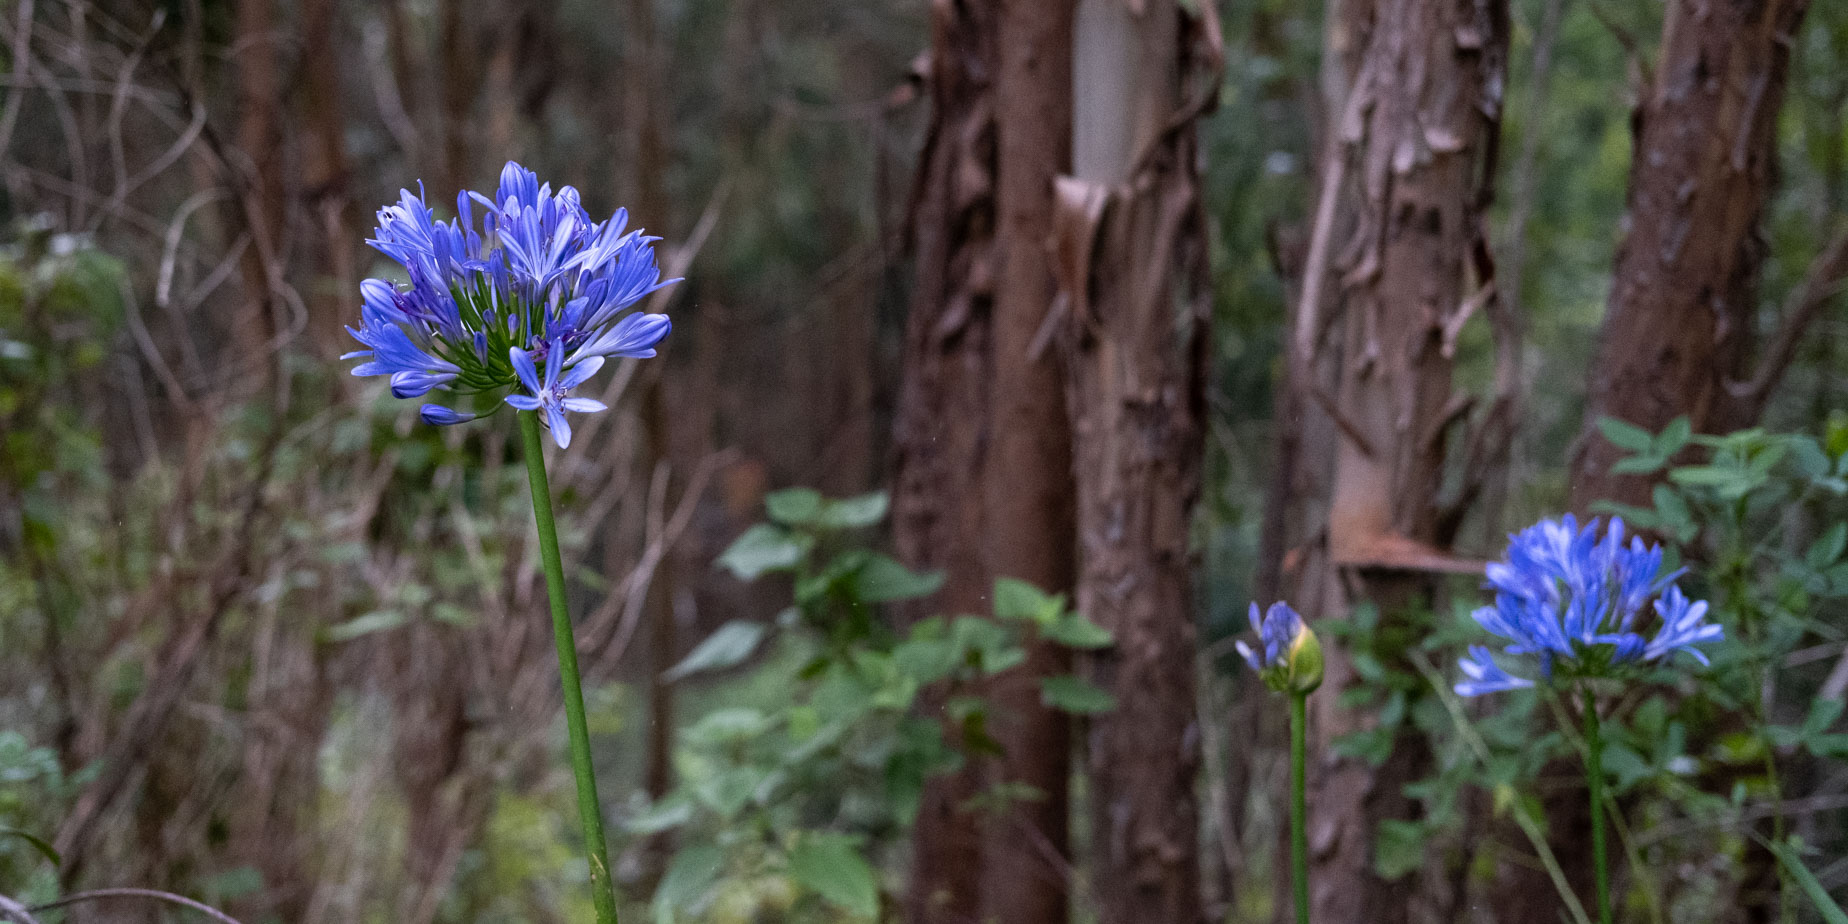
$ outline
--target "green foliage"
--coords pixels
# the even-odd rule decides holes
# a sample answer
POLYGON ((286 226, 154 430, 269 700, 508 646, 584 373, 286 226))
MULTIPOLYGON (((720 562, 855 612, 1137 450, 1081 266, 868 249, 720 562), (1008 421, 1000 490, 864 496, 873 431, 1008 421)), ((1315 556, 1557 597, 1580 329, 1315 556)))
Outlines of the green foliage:
POLYGON ((1795 880, 1811 905, 1827 924, 1848 924, 1848 913, 1830 896, 1828 891, 1803 862, 1797 850, 1789 844, 1772 843, 1767 845, 1787 873, 1795 880))
POLYGON ((72 789, 56 755, 50 748, 32 746, 21 733, 0 729, 0 884, 19 887, 9 894, 48 897, 56 892, 56 870, 61 860, 49 841, 72 789))
MULTIPOLYGON (((745 580, 780 574, 790 581, 793 604, 772 624, 735 621, 720 627, 664 676, 674 682, 736 669, 757 656, 757 665, 722 689, 721 703, 680 730, 676 758, 680 784, 657 803, 633 805, 626 827, 635 836, 675 832, 680 845, 650 905, 656 920, 739 919, 764 911, 820 906, 859 921, 877 916, 881 890, 875 861, 903 840, 930 776, 960 766, 966 750, 992 750, 981 683, 1024 662, 1026 641, 1037 636, 1074 649, 1110 645, 1110 633, 1067 608, 1066 600, 1010 578, 996 581, 993 616, 931 616, 897 632, 878 616, 877 605, 924 598, 942 586, 940 575, 915 573, 894 559, 858 545, 858 535, 884 518, 888 506, 883 494, 831 500, 810 489, 791 489, 766 497, 767 522, 751 527, 719 558, 719 566, 745 580), (917 714, 918 697, 931 686, 941 691, 944 721, 917 714)), ((1075 713, 1092 714, 1113 708, 1111 696, 1073 676, 1045 678, 1042 689, 1047 704, 1075 713)), ((1031 797, 1030 792, 985 793, 994 800, 1031 797)))
MULTIPOLYGON (((1644 838, 1648 851, 1630 843, 1627 858, 1633 895, 1653 909, 1668 909, 1672 890, 1662 884, 1682 864, 1741 855, 1757 833, 1753 819, 1770 815, 1768 842, 1782 844, 1780 764, 1803 756, 1840 760, 1848 751, 1840 698, 1816 695, 1833 660, 1793 668, 1793 654, 1813 644, 1839 649, 1841 621, 1848 604, 1848 448, 1831 432, 1820 438, 1752 429, 1720 436, 1695 434, 1683 419, 1654 434, 1607 419, 1599 424, 1605 437, 1631 454, 1620 463, 1625 471, 1662 477, 1648 507, 1601 504, 1594 508, 1662 537, 1670 567, 1686 567, 1681 583, 1693 597, 1707 599, 1727 641, 1711 647, 1712 667, 1663 666, 1625 696, 1611 688, 1601 734, 1606 786, 1624 808, 1632 831, 1656 827, 1713 832, 1700 840, 1644 838), (1730 792, 1711 792, 1715 780, 1730 781, 1730 792)), ((1429 738, 1438 761, 1435 774, 1407 789, 1425 807, 1418 822, 1396 822, 1380 832, 1376 867, 1384 875, 1409 873, 1442 845, 1466 838, 1453 807, 1466 787, 1493 791, 1497 816, 1519 809, 1542 821, 1541 776, 1554 761, 1578 763, 1585 743, 1575 730, 1574 706, 1546 688, 1503 694, 1496 709, 1463 727, 1422 721, 1405 678, 1362 645, 1353 657, 1371 699, 1384 699, 1382 728, 1407 720, 1429 738)), ((1462 601, 1447 626, 1436 626, 1413 657, 1448 664, 1476 629, 1462 601)), ((1378 761, 1391 751, 1390 734, 1363 731, 1340 744, 1345 752, 1378 761)))

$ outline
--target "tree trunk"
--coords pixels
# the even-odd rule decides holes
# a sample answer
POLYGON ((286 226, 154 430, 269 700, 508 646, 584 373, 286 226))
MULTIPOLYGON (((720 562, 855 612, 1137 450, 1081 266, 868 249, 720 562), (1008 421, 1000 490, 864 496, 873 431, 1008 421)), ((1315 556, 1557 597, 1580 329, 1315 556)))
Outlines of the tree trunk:
MULTIPOLYGON (((1323 184, 1297 313, 1290 384, 1315 398, 1332 421, 1334 467, 1326 498, 1326 544, 1311 539, 1303 549, 1291 599, 1313 620, 1342 619, 1357 603, 1372 602, 1382 613, 1373 653, 1389 662, 1402 658, 1408 616, 1431 606, 1435 571, 1466 569, 1447 553, 1462 515, 1505 437, 1512 395, 1506 388, 1481 417, 1462 464, 1461 493, 1442 498, 1451 428, 1467 418, 1468 403, 1450 390, 1456 335, 1479 307, 1500 321, 1482 223, 1490 188, 1505 64, 1506 3, 1462 4, 1440 0, 1345 0, 1330 27, 1330 55, 1339 56, 1321 177, 1323 184), (1321 295, 1331 285, 1325 318, 1321 295)), ((1382 820, 1412 818, 1416 808, 1402 790, 1428 768, 1429 756, 1415 734, 1397 734, 1390 757, 1381 765, 1334 755, 1334 738, 1378 725, 1378 715, 1341 706, 1342 694, 1361 685, 1350 661, 1331 645, 1324 687, 1312 700, 1309 801, 1313 919, 1324 924, 1409 921, 1418 891, 1416 879, 1385 880, 1374 873, 1375 835, 1382 820)), ((1432 912, 1443 918, 1450 899, 1438 891, 1432 912)))
POLYGON ((1090 660, 1094 680, 1116 698, 1116 708, 1094 719, 1089 737, 1094 905, 1101 924, 1155 921, 1190 924, 1201 920, 1195 786, 1200 737, 1195 727, 1193 594, 1191 583, 1190 520, 1199 489, 1210 290, 1206 282, 1205 222, 1200 203, 1195 122, 1216 90, 1216 67, 1193 97, 1195 41, 1217 42, 1216 29, 1202 29, 1175 3, 1080 0, 1075 24, 1073 175, 1060 180, 1057 247, 1066 321, 1080 559, 1077 608, 1115 634, 1115 645, 1090 660))
POLYGON ((1698 432, 1721 432, 1749 425, 1756 412, 1745 386, 1764 246, 1759 222, 1775 173, 1777 117, 1785 94, 1790 55, 1808 0, 1769 0, 1716 4, 1674 0, 1667 5, 1659 61, 1651 86, 1635 111, 1635 145, 1627 203, 1628 230, 1616 256, 1613 287, 1594 365, 1584 424, 1571 467, 1571 507, 1583 511, 1596 499, 1647 505, 1653 481, 1647 476, 1612 474, 1609 468, 1626 453, 1603 438, 1596 422, 1607 415, 1655 432, 1685 414, 1698 432))
MULTIPOLYGON (((983 560, 982 430, 989 410, 989 317, 994 285, 995 137, 992 90, 995 61, 993 0, 933 3, 933 34, 928 69, 932 114, 913 192, 910 222, 916 279, 905 335, 904 374, 896 407, 893 519, 897 552, 912 567, 943 570, 946 584, 936 596, 911 610, 914 615, 986 611, 992 577, 983 560)), ((963 806, 981 787, 973 760, 959 772, 932 780, 926 787, 914 834, 914 862, 907 904, 907 918, 916 924, 964 924, 978 920, 981 858, 977 819, 963 806)), ((946 720, 946 731, 955 742, 958 733, 946 720)))
MULTIPOLYGON (((996 32, 1000 53, 995 96, 998 150, 996 287, 992 331, 994 356, 985 482, 987 561, 992 574, 1025 580, 1051 593, 1072 590, 1075 545, 1070 430, 1064 405, 1064 380, 1055 352, 1039 334, 1053 307, 1057 286, 1046 244, 1053 234, 1054 178, 1069 169, 1071 145, 1073 5, 1069 0, 1001 0, 996 32)), ((989 818, 983 849, 982 910, 985 918, 1019 924, 1062 924, 1068 919, 1070 724, 1067 714, 1042 705, 1038 680, 1044 676, 1070 673, 1071 659, 1063 648, 1045 643, 1032 645, 1026 665, 997 679, 989 691, 991 732, 1004 752, 994 771, 998 781, 1030 785, 1039 794, 989 818)))
MULTIPOLYGON (((623 123, 628 127, 627 156, 610 166, 632 211, 631 227, 645 226, 658 235, 669 228, 671 206, 664 185, 668 147, 663 118, 661 38, 656 25, 654 0, 624 0, 623 17, 626 22, 623 77, 623 123)), ((675 607, 679 561, 670 548, 657 565, 644 598, 644 617, 649 627, 648 657, 649 723, 643 786, 651 799, 660 800, 672 789, 675 718, 675 688, 663 675, 677 662, 679 643, 675 607)), ((639 484, 648 484, 662 465, 674 466, 674 419, 667 409, 664 362, 644 364, 639 371, 641 425, 645 443, 636 475, 639 484)), ((647 839, 643 851, 643 880, 652 883, 663 873, 672 848, 672 835, 664 831, 647 839)), ((611 543, 612 557, 622 544, 611 543)))
POLYGON ((232 376, 239 391, 246 393, 276 368, 277 335, 283 331, 274 294, 283 268, 277 263, 286 210, 283 176, 283 130, 278 25, 273 0, 237 0, 234 13, 238 114, 237 143, 248 163, 231 165, 240 224, 250 238, 240 264, 245 292, 230 325, 237 351, 232 376))
MULTIPOLYGON (((1696 432, 1722 433, 1752 425, 1792 357, 1796 339, 1817 308, 1793 310, 1755 372, 1751 368, 1760 271, 1767 249, 1761 234, 1762 214, 1776 176, 1777 124, 1789 73, 1790 51, 1808 6, 1807 0, 1767 0, 1713 5, 1674 0, 1666 6, 1659 63, 1633 118, 1635 145, 1629 183, 1625 237, 1616 254, 1613 286, 1594 364, 1583 425, 1571 463, 1570 507, 1585 513, 1599 500, 1649 506, 1655 476, 1612 473, 1611 466, 1628 453, 1605 440, 1597 425, 1602 417, 1619 419, 1653 432, 1685 414, 1696 432)), ((1583 803, 1563 793, 1545 805, 1552 826, 1574 831, 1589 829, 1583 803)), ((1775 860, 1767 851, 1753 849, 1746 858, 1746 889, 1755 891, 1776 878, 1775 860)), ((1818 260, 1825 277, 1838 273, 1842 251, 1833 247, 1818 260)), ((1582 893, 1588 886, 1591 872, 1582 862, 1566 870, 1582 893)), ((1746 910, 1749 920, 1767 920, 1776 906, 1754 900, 1746 910)))
POLYGON ((324 284, 314 286, 309 304, 312 344, 327 356, 343 353, 349 340, 343 328, 359 315, 358 261, 355 252, 357 223, 350 197, 348 161, 345 148, 340 69, 338 0, 304 0, 302 30, 303 109, 309 134, 303 147, 303 196, 321 231, 322 267, 328 278, 324 284))

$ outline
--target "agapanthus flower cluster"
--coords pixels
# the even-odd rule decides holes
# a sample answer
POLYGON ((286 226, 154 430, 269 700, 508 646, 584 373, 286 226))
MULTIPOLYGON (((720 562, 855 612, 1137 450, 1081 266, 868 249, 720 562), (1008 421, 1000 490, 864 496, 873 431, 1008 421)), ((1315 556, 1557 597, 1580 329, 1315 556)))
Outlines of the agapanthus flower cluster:
MULTIPOLYGON (((1614 517, 1601 537, 1596 517, 1582 527, 1570 514, 1558 520, 1544 520, 1512 536, 1506 559, 1486 566, 1486 586, 1496 592, 1495 603, 1472 614, 1483 628, 1509 641, 1504 654, 1533 661, 1539 680, 1612 676, 1632 666, 1661 661, 1683 651, 1705 665, 1708 659, 1695 645, 1723 639, 1722 627, 1705 621, 1708 603, 1690 600, 1674 582, 1682 571, 1663 573, 1663 550, 1633 535, 1626 540, 1624 522, 1614 517), (1645 636, 1641 630, 1645 621, 1654 621, 1653 634, 1645 636), (1644 615, 1653 603, 1654 619, 1644 615)), ((1536 678, 1512 675, 1496 663, 1487 647, 1474 645, 1459 665, 1468 679, 1456 685, 1457 693, 1468 696, 1534 686, 1536 678)))
POLYGON ((1250 605, 1248 619, 1262 646, 1262 650, 1255 650, 1241 639, 1235 643, 1236 648, 1269 688, 1276 692, 1310 693, 1319 686, 1323 678, 1324 658, 1319 641, 1298 613, 1284 601, 1273 602, 1260 619, 1260 610, 1255 602, 1250 605))
MULTIPOLYGON (((538 412, 560 448, 569 445, 572 430, 565 413, 604 411, 602 402, 569 395, 612 357, 651 357, 672 326, 666 316, 631 311, 645 296, 678 280, 661 280, 652 250, 655 238, 627 229, 626 210, 601 223, 591 221, 574 187, 541 185, 535 173, 509 161, 492 199, 470 190, 457 194, 455 220, 438 221, 420 194, 403 189, 399 203, 380 209, 374 247, 407 270, 408 288, 378 278, 362 282, 362 328, 349 331, 367 348, 344 356, 366 358, 353 375, 389 375, 393 394, 404 399, 442 390, 456 395, 500 393, 506 405, 538 412)), ((425 404, 420 415, 427 423, 453 426, 478 415, 437 404, 425 404)))

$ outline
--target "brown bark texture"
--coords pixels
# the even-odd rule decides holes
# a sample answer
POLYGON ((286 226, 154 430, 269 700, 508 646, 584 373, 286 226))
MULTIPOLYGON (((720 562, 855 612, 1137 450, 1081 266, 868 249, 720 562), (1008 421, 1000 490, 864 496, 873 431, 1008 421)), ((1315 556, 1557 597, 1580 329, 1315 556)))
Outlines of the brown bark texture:
POLYGON ((1200 761, 1194 686, 1195 635, 1189 540, 1203 448, 1205 354, 1210 315, 1195 124, 1217 82, 1217 29, 1203 27, 1173 2, 1155 2, 1136 8, 1119 0, 1083 0, 1075 27, 1073 176, 1060 179, 1057 246, 1066 336, 1080 556, 1077 608, 1114 634, 1114 645, 1088 660, 1093 680, 1116 698, 1116 708, 1093 719, 1088 742, 1092 828, 1092 906, 1103 924, 1155 921, 1186 923, 1201 921, 1195 776, 1200 761))
MULTIPOLYGON (((987 559, 991 574, 1025 580, 1049 592, 1069 592, 1075 575, 1071 437, 1057 352, 1041 334, 1057 292, 1047 241, 1052 235, 1055 178, 1070 168, 1073 4, 1070 0, 1002 0, 998 19, 999 65, 995 96, 998 148, 996 287, 991 332, 994 357, 985 481, 987 559)), ((1026 664, 996 679, 989 689, 990 731, 1003 753, 992 771, 998 782, 1030 785, 1038 797, 1014 801, 988 819, 983 848, 982 912, 985 918, 1022 924, 1061 924, 1068 919, 1070 866, 1068 836, 1071 723, 1067 714, 1043 705, 1038 679, 1071 671, 1071 658, 1063 648, 1044 642, 1031 644, 1026 664)))
POLYGON ((244 162, 230 164, 239 217, 249 242, 240 265, 246 296, 229 325, 244 361, 232 372, 242 389, 266 380, 280 345, 276 339, 283 331, 274 294, 283 271, 278 259, 286 218, 283 152, 284 134, 281 89, 280 31, 273 0, 237 0, 234 11, 237 87, 237 145, 244 162))
MULTIPOLYGON (((992 577, 983 560, 982 436, 989 405, 990 313, 994 291, 995 175, 996 148, 993 93, 996 12, 990 0, 932 4, 932 46, 925 69, 932 111, 913 191, 909 223, 916 279, 904 339, 904 373, 896 407, 893 486, 893 523, 897 553, 911 567, 944 571, 947 582, 936 596, 911 609, 911 615, 985 611, 992 577)), ((926 786, 914 831, 914 861, 905 912, 914 924, 962 924, 979 920, 981 855, 978 819, 964 806, 981 788, 974 760, 956 773, 934 779, 926 786)), ((946 721, 946 733, 958 744, 957 730, 946 721)), ((941 705, 941 696, 926 695, 927 704, 941 705)))
MULTIPOLYGON (((1325 488, 1326 530, 1300 546, 1290 597, 1311 620, 1342 619, 1365 601, 1381 610, 1374 655, 1399 659, 1410 614, 1431 606, 1435 572, 1467 568, 1448 553, 1458 521, 1504 439, 1513 395, 1503 389, 1476 420, 1475 434, 1453 442, 1453 431, 1470 420, 1471 401, 1451 390, 1456 341, 1463 324, 1479 311, 1490 315, 1500 341, 1508 326, 1498 310, 1484 233, 1505 69, 1506 3, 1463 4, 1444 0, 1378 0, 1344 3, 1328 37, 1340 84, 1331 106, 1322 187, 1297 316, 1290 386, 1303 390, 1335 426, 1305 429, 1333 442, 1334 468, 1325 488), (1461 468, 1463 491, 1444 497, 1445 474, 1461 468), (1452 445, 1468 447, 1453 460, 1452 445)), ((1338 646, 1329 646, 1325 685, 1311 700, 1309 789, 1312 919, 1326 923, 1411 921, 1422 904, 1441 918, 1454 898, 1445 874, 1388 881, 1374 873, 1375 837, 1382 820, 1413 818, 1417 809, 1403 789, 1427 770, 1430 756, 1414 734, 1400 734, 1383 765, 1335 754, 1334 739, 1378 725, 1377 714, 1339 705, 1360 680, 1338 646)))
POLYGON ((1634 116, 1634 147, 1627 202, 1627 232, 1616 256, 1612 291, 1592 372, 1583 430, 1571 464, 1571 507, 1584 512, 1597 499, 1647 505, 1652 478, 1609 471, 1626 453, 1603 438, 1597 426, 1600 417, 1615 417, 1653 432, 1685 414, 1698 432, 1722 432, 1749 425, 1757 413, 1747 383, 1759 278, 1765 247, 1760 228, 1764 205, 1775 178, 1776 126, 1787 83, 1791 49, 1808 0, 1762 0, 1713 4, 1676 0, 1667 5, 1658 65, 1634 116))
POLYGON ((345 148, 346 121, 342 104, 342 83, 338 51, 340 47, 338 0, 304 0, 302 7, 302 107, 308 136, 304 139, 302 161, 302 193, 308 210, 318 226, 325 279, 313 287, 309 323, 314 347, 328 357, 343 352, 349 339, 343 327, 359 314, 358 259, 355 251, 356 229, 361 223, 351 201, 349 163, 345 148))

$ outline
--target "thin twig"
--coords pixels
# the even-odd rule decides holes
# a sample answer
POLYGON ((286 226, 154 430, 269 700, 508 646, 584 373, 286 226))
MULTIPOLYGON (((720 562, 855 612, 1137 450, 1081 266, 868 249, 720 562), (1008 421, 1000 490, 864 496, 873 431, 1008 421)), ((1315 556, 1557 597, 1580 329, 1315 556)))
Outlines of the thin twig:
POLYGON ((226 914, 201 902, 179 895, 158 890, 135 888, 104 888, 77 893, 54 901, 32 906, 31 911, 40 912, 84 902, 110 898, 147 898, 179 905, 195 910, 223 924, 241 924, 237 920, 226 914))

